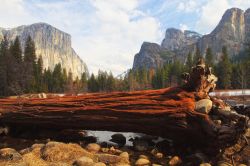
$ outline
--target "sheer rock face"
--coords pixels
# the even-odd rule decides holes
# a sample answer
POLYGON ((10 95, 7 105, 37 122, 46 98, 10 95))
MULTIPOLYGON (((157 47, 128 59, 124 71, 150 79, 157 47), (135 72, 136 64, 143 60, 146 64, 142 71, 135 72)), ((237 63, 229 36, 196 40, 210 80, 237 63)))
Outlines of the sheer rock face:
POLYGON ((86 64, 84 63, 71 46, 71 37, 70 35, 55 28, 45 23, 37 23, 32 25, 24 26, 20 26, 16 28, 10 29, 6 29, 0 28, 0 38, 1 40, 5 34, 10 41, 14 41, 15 37, 19 36, 22 48, 24 49, 25 42, 29 34, 35 43, 37 57, 42 56, 44 68, 48 68, 53 69, 56 64, 61 63, 62 67, 65 68, 68 72, 71 71, 74 77, 80 77, 81 73, 88 72, 86 64))
MULTIPOLYGON (((219 23, 211 33, 203 36, 195 32, 191 31, 185 31, 183 32, 180 30, 172 28, 166 30, 165 38, 163 40, 161 44, 161 49, 170 50, 175 56, 171 56, 179 60, 184 63, 185 63, 187 56, 189 52, 194 53, 197 47, 198 47, 203 55, 204 56, 207 48, 210 47, 212 51, 216 56, 216 60, 219 60, 221 53, 222 47, 225 46, 227 47, 229 56, 233 57, 238 55, 244 49, 246 41, 250 41, 250 8, 244 12, 243 10, 236 8, 231 8, 226 11, 223 16, 219 23)), ((143 61, 143 58, 151 59, 151 62, 154 62, 155 55, 149 51, 143 54, 148 56, 146 57, 140 56, 141 60, 139 61, 143 61)), ((158 60, 157 63, 152 63, 150 67, 155 66, 159 66, 156 64, 164 64, 164 61, 160 62, 158 60)), ((133 68, 136 68, 137 64, 134 63, 133 68)), ((139 57, 135 56, 135 59, 139 57)))
POLYGON ((198 46, 203 54, 205 54, 206 48, 209 47, 211 48, 213 52, 218 56, 215 57, 219 58, 220 53, 223 46, 227 46, 228 52, 231 57, 236 55, 241 51, 244 49, 244 44, 247 33, 249 33, 249 27, 250 21, 249 14, 240 9, 234 8, 230 9, 228 9, 223 16, 221 20, 214 30, 209 34, 204 36, 199 40, 198 45, 198 46))
POLYGON ((146 68, 157 68, 161 66, 168 61, 169 58, 167 57, 171 57, 171 52, 168 52, 159 45, 155 43, 144 42, 141 47, 140 51, 136 54, 134 58, 133 69, 146 68), (165 52, 165 57, 164 55, 165 52))
POLYGON ((174 51, 182 49, 185 47, 186 47, 195 43, 200 39, 201 35, 197 33, 192 31, 188 31, 186 30, 183 32, 180 30, 172 28, 170 28, 166 30, 165 37, 162 42, 161 45, 163 48, 168 49, 172 51, 174 51))

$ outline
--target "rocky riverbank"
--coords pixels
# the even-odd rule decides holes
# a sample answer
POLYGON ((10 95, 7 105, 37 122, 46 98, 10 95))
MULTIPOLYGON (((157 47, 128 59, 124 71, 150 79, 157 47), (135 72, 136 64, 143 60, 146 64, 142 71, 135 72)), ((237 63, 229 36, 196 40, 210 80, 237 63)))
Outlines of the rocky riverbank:
MULTIPOLYGON (((0 139, 0 163, 1 166, 75 166, 132 166, 134 165, 139 166, 168 166, 166 165, 174 166, 181 165, 198 166, 196 165, 205 166, 213 165, 218 166, 231 166, 241 164, 241 166, 248 165, 250 164, 250 146, 245 144, 245 140, 240 140, 233 146, 227 148, 217 156, 212 155, 193 147, 176 145, 170 140, 162 140, 156 143, 152 141, 153 137, 145 136, 141 137, 131 138, 132 146, 123 146, 125 137, 121 134, 114 134, 110 140, 117 143, 111 144, 104 142, 93 143, 81 142, 69 143, 53 141, 49 139, 44 140, 40 139, 31 140, 27 139, 14 138, 3 136, 0 139)), ((244 135, 250 142, 250 131, 248 128, 248 132, 244 135)))

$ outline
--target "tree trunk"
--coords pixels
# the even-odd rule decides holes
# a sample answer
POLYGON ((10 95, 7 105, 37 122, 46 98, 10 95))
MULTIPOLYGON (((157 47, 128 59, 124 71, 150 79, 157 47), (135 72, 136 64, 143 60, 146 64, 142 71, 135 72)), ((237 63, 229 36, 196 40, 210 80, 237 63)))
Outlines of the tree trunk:
POLYGON ((34 126, 52 129, 81 129, 132 132, 137 132, 166 137, 181 141, 193 140, 202 142, 203 138, 209 139, 215 137, 215 133, 213 130, 213 126, 211 121, 207 115, 198 113, 194 111, 194 106, 195 102, 193 93, 188 92, 181 88, 169 88, 167 89, 140 91, 124 93, 125 92, 87 94, 78 96, 70 96, 42 99, 19 99, 0 99, 0 123, 10 126, 16 126, 21 127, 34 126))

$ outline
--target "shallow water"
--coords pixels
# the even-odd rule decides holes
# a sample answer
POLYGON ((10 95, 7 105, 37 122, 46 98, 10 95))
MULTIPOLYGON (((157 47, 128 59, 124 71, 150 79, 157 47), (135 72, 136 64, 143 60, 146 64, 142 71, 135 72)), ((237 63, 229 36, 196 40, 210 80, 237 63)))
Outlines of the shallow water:
MULTIPOLYGON (((90 136, 95 136, 97 138, 98 142, 107 142, 109 144, 113 144, 115 143, 108 141, 110 140, 112 135, 115 134, 123 134, 126 138, 126 144, 127 146, 131 146, 133 145, 131 141, 127 141, 131 138, 140 137, 146 136, 146 134, 141 133, 125 132, 118 132, 104 131, 100 131, 84 130, 87 131, 87 135, 90 136)), ((162 139, 164 138, 159 137, 155 140, 152 141, 157 142, 164 140, 162 139)))
POLYGON ((240 89, 238 90, 225 90, 217 91, 209 93, 209 95, 214 96, 246 96, 250 95, 250 89, 240 89))

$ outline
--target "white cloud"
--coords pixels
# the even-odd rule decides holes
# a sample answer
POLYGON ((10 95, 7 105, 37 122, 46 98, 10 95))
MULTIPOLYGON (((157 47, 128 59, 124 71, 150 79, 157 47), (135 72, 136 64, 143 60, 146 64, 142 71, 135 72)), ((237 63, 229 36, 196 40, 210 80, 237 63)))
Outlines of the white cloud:
POLYGON ((0 28, 2 25, 6 28, 13 27, 20 25, 29 23, 33 21, 33 17, 26 11, 23 5, 23 0, 1 0, 0 11, 0 28))
POLYGON ((217 25, 226 9, 230 8, 227 0, 209 0, 201 9, 201 14, 199 19, 196 24, 196 29, 201 33, 210 33, 211 30, 217 25))
POLYGON ((77 51, 84 55, 86 61, 91 71, 97 72, 98 69, 110 70, 116 74, 119 74, 131 67, 133 62, 134 55, 138 52, 141 45, 143 41, 158 42, 161 37, 160 28, 160 23, 155 18, 148 16, 141 11, 137 10, 138 1, 112 1, 113 3, 106 1, 93 1, 93 6, 95 6, 96 10, 95 16, 93 16, 97 23, 93 26, 92 33, 87 36, 82 36, 81 41, 82 41, 81 48, 77 51))
POLYGON ((191 12, 197 11, 197 9, 198 5, 197 0, 185 0, 187 1, 181 2, 179 3, 177 7, 177 10, 180 12, 190 13, 191 12))

